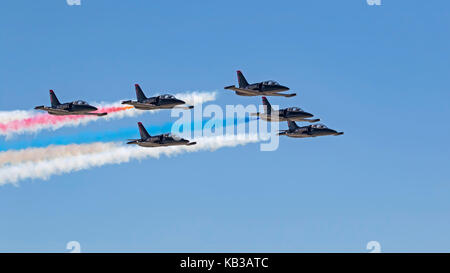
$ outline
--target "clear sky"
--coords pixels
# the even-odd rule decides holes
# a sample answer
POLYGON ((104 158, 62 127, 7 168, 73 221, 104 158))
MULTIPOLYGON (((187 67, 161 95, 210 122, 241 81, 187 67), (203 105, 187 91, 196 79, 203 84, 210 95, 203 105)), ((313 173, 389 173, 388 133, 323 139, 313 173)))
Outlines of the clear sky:
MULTIPOLYGON (((339 251, 366 252, 367 241, 379 241, 383 252, 418 251, 450 251, 449 105, 450 21, 450 1, 382 0, 382 6, 368 6, 365 0, 339 1, 137 1, 81 0, 81 6, 68 6, 65 0, 39 1, 2 1, 0 12, 0 111, 30 109, 36 105, 48 104, 48 89, 54 89, 62 101, 79 98, 88 101, 115 101, 134 97, 133 83, 139 83, 147 93, 157 92, 218 91, 217 104, 260 104, 260 97, 238 97, 222 87, 236 83, 235 70, 242 70, 250 82, 272 79, 290 87, 298 96, 291 98, 271 98, 271 102, 282 107, 299 106, 321 118, 329 127, 345 132, 344 136, 307 139, 282 138, 279 149, 273 152, 261 152, 258 144, 138 161, 55 176, 46 180, 22 180, 18 187, 8 185, 0 187, 0 251, 28 251, 65 252, 66 242, 79 241, 84 252, 114 251, 131 252, 231 252, 313 252, 339 251)), ((165 124, 171 120, 168 111, 113 121, 100 121, 84 126, 15 137, 8 142, 114 130, 133 127, 138 120, 146 124, 165 124)))

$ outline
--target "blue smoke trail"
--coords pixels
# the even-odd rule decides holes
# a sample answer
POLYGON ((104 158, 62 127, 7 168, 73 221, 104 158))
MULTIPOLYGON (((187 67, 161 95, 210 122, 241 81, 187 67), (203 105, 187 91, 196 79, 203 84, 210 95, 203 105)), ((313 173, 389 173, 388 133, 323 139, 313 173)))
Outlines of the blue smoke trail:
MULTIPOLYGON (((127 139, 135 138, 139 138, 139 132, 137 126, 130 127, 112 131, 96 132, 85 132, 77 133, 77 135, 47 137, 43 138, 39 138, 23 141, 16 141, 10 142, 0 141, 0 151, 25 149, 26 148, 39 148, 46 147, 50 145, 57 145, 80 144, 99 142, 126 142, 127 139)), ((170 122, 159 126, 154 125, 146 126, 147 129, 151 135, 166 133, 171 131, 173 124, 174 123, 170 122)), ((222 127, 232 124, 235 126, 242 123, 247 123, 251 120, 248 116, 244 118, 222 119, 222 127)), ((205 124, 211 120, 203 120, 200 122, 190 122, 191 131, 199 129, 206 129, 205 124)), ((184 131, 184 125, 180 128, 180 132, 184 131)))

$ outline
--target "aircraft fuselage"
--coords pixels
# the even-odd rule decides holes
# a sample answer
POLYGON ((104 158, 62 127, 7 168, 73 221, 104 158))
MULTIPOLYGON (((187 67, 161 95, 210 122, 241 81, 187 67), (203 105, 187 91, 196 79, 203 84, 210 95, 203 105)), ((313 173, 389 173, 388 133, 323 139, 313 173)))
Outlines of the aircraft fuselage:
POLYGON ((283 134, 289 137, 298 138, 316 137, 320 136, 335 135, 339 135, 343 134, 336 131, 332 129, 327 128, 325 129, 317 129, 305 127, 300 127, 299 129, 287 131, 283 134))
POLYGON ((65 103, 53 107, 49 107, 41 106, 35 107, 36 110, 40 110, 47 111, 49 114, 54 115, 93 115, 102 116, 108 114, 106 113, 91 113, 98 110, 96 107, 89 105, 78 105, 71 103, 65 103))
POLYGON ((262 119, 266 121, 279 121, 279 122, 291 120, 289 121, 303 121, 314 122, 319 121, 319 119, 311 120, 306 119, 315 116, 311 114, 306 112, 300 111, 289 111, 284 109, 282 110, 273 110, 272 109, 271 114, 264 113, 260 113, 259 116, 262 119))
MULTIPOLYGON (((153 98, 149 98, 140 102, 138 101, 125 101, 121 103, 134 106, 137 109, 142 110, 146 110, 165 109, 171 109, 176 107, 180 105, 184 105, 185 103, 184 101, 177 99, 161 99, 157 100, 153 98)), ((191 108, 193 107, 188 107, 191 108)))

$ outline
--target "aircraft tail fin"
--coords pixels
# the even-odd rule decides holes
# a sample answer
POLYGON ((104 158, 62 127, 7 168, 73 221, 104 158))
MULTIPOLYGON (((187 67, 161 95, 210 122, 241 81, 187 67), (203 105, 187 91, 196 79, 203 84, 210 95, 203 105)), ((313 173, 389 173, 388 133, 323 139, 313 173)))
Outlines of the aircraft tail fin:
POLYGON ((51 106, 54 107, 55 107, 61 104, 55 94, 53 90, 48 91, 50 92, 50 96, 51 106))
POLYGON ((248 86, 249 85, 247 81, 241 71, 238 70, 237 73, 238 80, 239 86, 239 88, 244 88, 248 86))
POLYGON ((147 98, 141 88, 138 84, 135 84, 136 95, 137 97, 137 101, 140 102, 144 101, 146 98, 147 100, 147 98))
POLYGON ((265 96, 263 97, 262 98, 262 102, 264 106, 264 110, 266 113, 266 114, 270 115, 272 110, 272 109, 271 105, 268 100, 265 96))
POLYGON ((298 128, 299 128, 297 124, 293 121, 289 121, 291 120, 287 121, 288 123, 289 130, 294 130, 298 128))
POLYGON ((144 139, 150 138, 150 135, 149 134, 141 122, 138 122, 139 131, 140 133, 141 139, 146 140, 144 139))

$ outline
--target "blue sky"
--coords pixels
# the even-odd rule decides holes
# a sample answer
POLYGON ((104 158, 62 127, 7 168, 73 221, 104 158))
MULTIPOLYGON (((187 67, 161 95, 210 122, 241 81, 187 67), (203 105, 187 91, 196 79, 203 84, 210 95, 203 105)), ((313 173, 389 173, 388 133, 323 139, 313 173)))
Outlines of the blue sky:
MULTIPOLYGON (((449 154, 449 119, 450 5, 447 1, 402 1, 382 0, 382 6, 368 6, 364 0, 340 1, 134 1, 82 0, 82 6, 68 6, 64 0, 44 1, 17 0, 4 2, 0 11, 0 110, 28 109, 48 102, 48 89, 54 89, 62 100, 113 101, 133 97, 133 83, 140 83, 146 93, 174 93, 198 90, 219 92, 217 104, 260 104, 260 98, 240 97, 222 87, 236 83, 235 70, 242 70, 250 82, 272 79, 288 86, 299 95, 293 98, 270 98, 271 103, 286 106, 299 106, 321 118, 327 126, 346 132, 343 136, 299 140, 282 138, 278 151, 261 153, 258 144, 133 162, 55 176, 48 180, 22 181, 18 187, 9 185, 0 187, 0 252, 23 251, 65 252, 66 243, 75 240, 81 243, 82 251, 161 252, 233 251, 276 252, 366 252, 366 242, 377 240, 385 252, 418 251, 449 251, 450 205, 449 154)), ((168 111, 152 115, 93 123, 84 126, 16 137, 11 143, 114 130, 133 127, 137 121, 162 126, 171 120, 168 111)))

